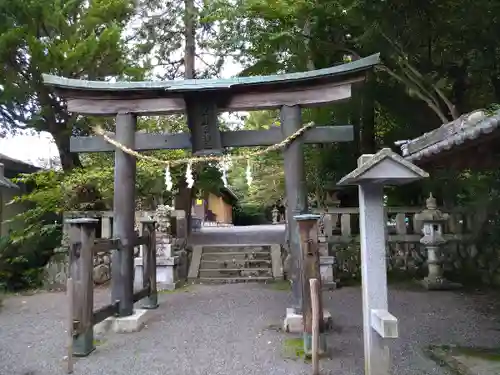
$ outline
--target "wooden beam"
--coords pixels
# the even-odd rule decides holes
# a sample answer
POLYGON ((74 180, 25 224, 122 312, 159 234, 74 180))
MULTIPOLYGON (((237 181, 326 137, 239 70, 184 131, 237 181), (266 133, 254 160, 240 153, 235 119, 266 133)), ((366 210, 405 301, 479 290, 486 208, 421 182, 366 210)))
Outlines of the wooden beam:
MULTIPOLYGON (((279 108, 284 105, 299 105, 303 107, 309 107, 323 105, 351 98, 351 84, 364 79, 364 76, 348 81, 349 82, 321 84, 284 90, 278 87, 264 91, 258 90, 251 92, 231 93, 229 98, 218 105, 219 112, 273 109, 279 108)), ((186 105, 184 97, 177 95, 160 98, 112 98, 99 96, 79 97, 67 97, 67 104, 68 111, 80 114, 99 116, 111 116, 121 113, 132 113, 136 115, 154 115, 180 113, 186 112, 186 105)))
POLYGON ((137 115, 151 115, 168 114, 184 112, 186 106, 182 96, 162 98, 145 98, 123 99, 112 99, 104 97, 99 97, 67 98, 67 105, 68 111, 80 114, 88 115, 111 116, 121 113, 133 113, 137 115))
MULTIPOLYGON (((250 130, 221 132, 222 143, 223 147, 243 147, 266 146, 273 145, 285 139, 279 127, 266 130, 250 130)), ((182 133, 176 134, 162 133, 158 134, 150 133, 135 133, 135 150, 142 151, 168 149, 191 149, 190 133, 182 133)), ((302 136, 302 141, 307 144, 339 142, 347 142, 353 140, 353 128, 350 124, 340 126, 323 126, 310 129, 302 136)), ((72 152, 99 152, 114 151, 115 147, 107 142, 102 136, 87 136, 85 137, 71 137, 70 144, 70 148, 72 152)), ((113 134, 109 133, 112 138, 115 138, 113 134)))
POLYGON ((233 95, 229 101, 222 109, 225 111, 244 111, 282 108, 282 106, 291 106, 298 105, 305 107, 318 106, 351 98, 351 82, 339 85, 330 83, 284 91, 280 90, 265 92, 258 91, 238 94, 233 95))

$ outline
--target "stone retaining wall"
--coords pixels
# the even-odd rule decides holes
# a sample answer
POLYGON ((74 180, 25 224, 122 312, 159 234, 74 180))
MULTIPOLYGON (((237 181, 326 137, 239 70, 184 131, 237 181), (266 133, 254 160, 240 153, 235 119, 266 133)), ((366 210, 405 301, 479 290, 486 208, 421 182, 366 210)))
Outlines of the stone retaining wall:
MULTIPOLYGON (((68 238, 67 236, 68 226, 63 225, 63 240, 60 248, 55 250, 55 254, 48 263, 45 268, 44 287, 48 289, 64 289, 65 287, 68 274, 68 238)), ((112 212, 108 211, 80 211, 78 212, 66 212, 63 216, 65 222, 68 219, 85 217, 98 218, 99 222, 96 228, 96 238, 112 238, 112 212)), ((104 284, 110 281, 111 277, 111 251, 96 253, 94 259, 93 279, 96 286, 104 284)), ((181 262, 189 262, 184 250, 185 241, 173 241, 173 245, 172 250, 176 256, 179 252, 179 258, 181 262)), ((140 219, 146 217, 150 218, 156 216, 156 211, 136 211, 136 230, 139 235, 141 229, 139 226, 140 219)), ((181 275, 187 277, 187 264, 179 264, 179 270, 181 275)), ((184 218, 183 212, 173 211, 172 216, 178 218, 184 218)), ((134 249, 134 257, 140 257, 140 248, 139 246, 134 249)), ((178 220, 179 227, 176 232, 182 232, 183 223, 178 220)), ((162 237, 157 231, 157 240, 162 237)))
MULTIPOLYGON (((500 286, 500 248, 482 245, 478 244, 472 233, 473 217, 457 208, 450 215, 444 226, 444 237, 447 242, 441 247, 440 256, 445 276, 452 280, 461 282, 465 285, 481 284, 495 286, 500 286)), ((409 278, 422 278, 427 275, 427 253, 425 247, 420 244, 422 224, 416 220, 416 214, 420 212, 422 208, 387 207, 387 214, 387 261, 388 271, 409 278)), ((360 257, 358 215, 358 208, 341 208, 333 207, 328 212, 322 213, 321 234, 328 244, 329 254, 336 257, 335 270, 337 277, 341 279, 360 279, 360 257)))

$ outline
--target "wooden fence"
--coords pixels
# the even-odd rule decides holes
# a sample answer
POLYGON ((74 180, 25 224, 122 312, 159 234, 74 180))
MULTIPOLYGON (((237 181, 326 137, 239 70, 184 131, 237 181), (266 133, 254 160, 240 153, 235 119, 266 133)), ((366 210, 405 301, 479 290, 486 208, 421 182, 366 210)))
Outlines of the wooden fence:
MULTIPOLYGON (((93 338, 93 326, 114 315, 120 315, 123 310, 138 301, 147 298, 144 308, 153 308, 157 306, 156 269, 156 253, 155 222, 151 220, 142 220, 142 236, 135 235, 134 246, 144 245, 142 255, 144 264, 143 271, 143 289, 133 292, 133 280, 121 280, 123 284, 121 298, 114 302, 94 310, 93 292, 94 285, 93 278, 93 264, 94 254, 104 251, 121 251, 122 244, 119 238, 96 238, 96 225, 99 220, 92 218, 80 218, 67 220, 69 239, 70 260, 69 265, 69 274, 72 280, 73 290, 68 291, 72 305, 70 309, 73 320, 72 334, 73 338, 73 355, 78 356, 86 356, 94 349, 93 338)), ((132 276, 133 271, 126 274, 132 276)))

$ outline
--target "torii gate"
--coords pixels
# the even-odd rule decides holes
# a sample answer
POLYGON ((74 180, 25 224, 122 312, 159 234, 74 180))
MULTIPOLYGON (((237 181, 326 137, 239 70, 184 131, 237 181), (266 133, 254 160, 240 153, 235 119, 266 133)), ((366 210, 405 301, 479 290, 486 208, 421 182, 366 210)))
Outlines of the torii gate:
MULTIPOLYGON (((58 95, 66 100, 68 111, 84 115, 116 116, 116 129, 113 139, 130 149, 138 151, 166 149, 191 149, 195 155, 217 154, 227 147, 267 146, 278 143, 301 128, 301 108, 327 104, 351 98, 352 84, 363 82, 368 72, 379 63, 379 53, 349 63, 313 71, 267 76, 258 76, 227 79, 201 79, 148 82, 111 82, 71 79, 50 75, 43 75, 45 85, 53 87, 58 95), (271 109, 281 109, 281 128, 255 131, 236 131, 220 132, 217 123, 218 113, 224 111, 241 111, 271 109), (179 113, 187 113, 187 120, 190 133, 172 134, 150 134, 136 132, 136 117, 142 115, 146 116, 179 113)), ((112 274, 112 301, 120 301, 120 316, 133 315, 133 247, 135 199, 136 165, 135 158, 109 144, 100 136, 71 137, 71 152, 94 152, 115 151, 114 200, 114 234, 122 241, 122 250, 114 252, 112 274)), ((302 304, 299 265, 301 255, 296 222, 293 217, 308 211, 304 167, 303 144, 354 141, 353 126, 324 126, 311 129, 284 150, 284 162, 286 189, 289 250, 293 259, 292 274, 295 308, 300 311, 302 304)))

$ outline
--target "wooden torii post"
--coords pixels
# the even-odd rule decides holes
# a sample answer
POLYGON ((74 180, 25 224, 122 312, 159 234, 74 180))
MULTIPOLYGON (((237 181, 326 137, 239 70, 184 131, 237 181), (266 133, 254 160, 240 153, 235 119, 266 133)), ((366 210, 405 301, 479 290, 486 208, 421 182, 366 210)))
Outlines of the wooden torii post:
MULTIPOLYGON (((313 71, 267 76, 244 77, 228 79, 200 79, 159 82, 115 82, 89 81, 44 75, 44 83, 54 88, 57 94, 66 100, 68 111, 84 115, 116 117, 116 131, 112 138, 128 148, 139 151, 170 149, 191 149, 195 155, 218 154, 226 147, 243 147, 266 146, 278 143, 302 127, 301 108, 327 104, 351 98, 352 85, 364 81, 368 72, 379 63, 379 55, 377 54, 349 63, 313 71), (218 112, 244 110, 281 109, 281 128, 256 131, 220 131, 217 124, 218 112), (164 115, 162 114, 186 113, 190 132, 177 134, 151 134, 136 132, 136 116, 164 115)), ((72 152, 115 152, 114 201, 114 234, 122 241, 123 249, 113 253, 112 296, 113 301, 120 300, 120 316, 132 315, 133 245, 135 198, 136 159, 111 145, 101 136, 72 137, 70 147, 72 152)), ((300 247, 293 216, 307 212, 307 198, 304 168, 303 144, 353 141, 353 126, 323 126, 311 129, 284 150, 284 159, 290 251, 292 255, 295 306, 299 311, 301 306, 301 288, 299 274, 300 247)))

